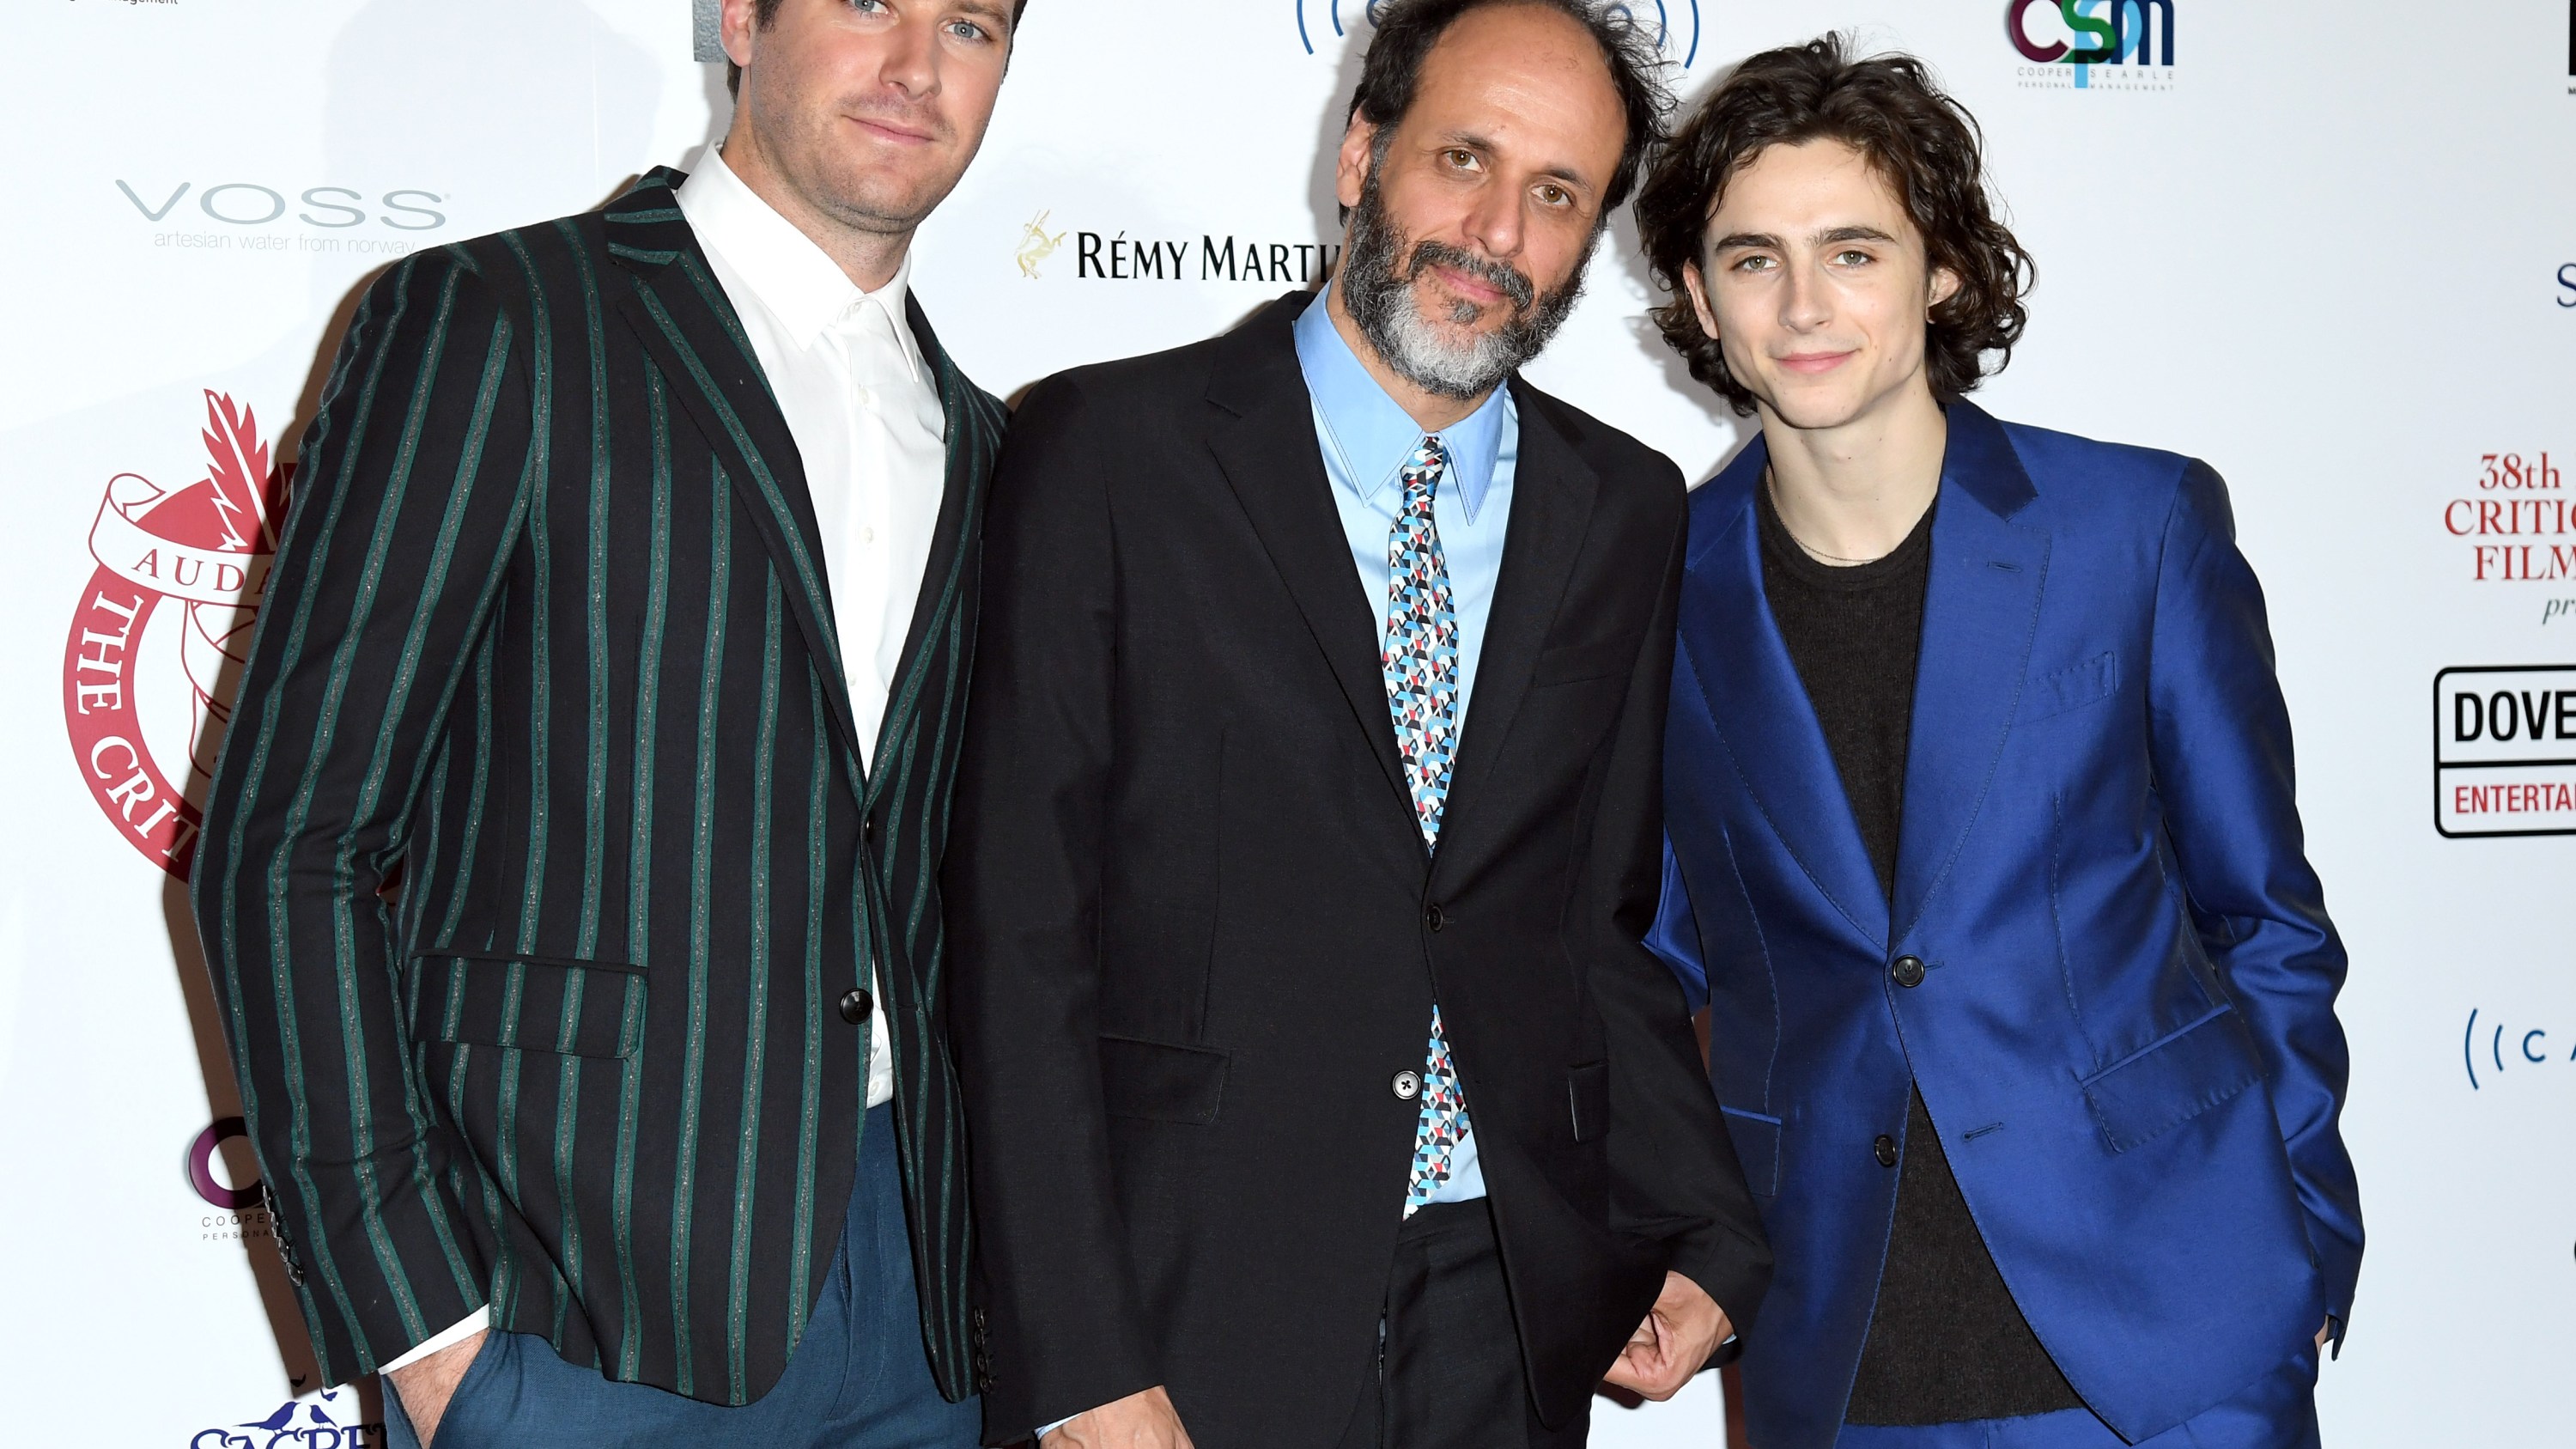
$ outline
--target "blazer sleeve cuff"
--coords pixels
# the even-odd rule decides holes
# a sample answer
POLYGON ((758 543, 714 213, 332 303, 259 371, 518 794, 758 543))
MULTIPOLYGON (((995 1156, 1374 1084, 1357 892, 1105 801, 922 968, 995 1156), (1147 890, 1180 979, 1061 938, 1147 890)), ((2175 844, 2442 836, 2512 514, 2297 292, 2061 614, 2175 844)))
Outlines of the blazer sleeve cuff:
POLYGON ((1722 1350, 1717 1363, 1740 1351, 1740 1340, 1751 1332, 1771 1279, 1772 1259, 1767 1246, 1750 1242, 1723 1230, 1714 1230, 1677 1241, 1666 1267, 1691 1279, 1713 1298, 1726 1315, 1739 1342, 1722 1350))
POLYGON ((462 1206, 445 1191, 434 1168, 409 1154, 376 1161, 374 1171, 306 1169, 317 1190, 315 1201, 298 1208, 290 1198, 270 1197, 271 1228, 279 1255, 303 1307, 322 1383, 338 1385, 403 1361, 406 1354, 486 1308, 488 1272, 462 1206))

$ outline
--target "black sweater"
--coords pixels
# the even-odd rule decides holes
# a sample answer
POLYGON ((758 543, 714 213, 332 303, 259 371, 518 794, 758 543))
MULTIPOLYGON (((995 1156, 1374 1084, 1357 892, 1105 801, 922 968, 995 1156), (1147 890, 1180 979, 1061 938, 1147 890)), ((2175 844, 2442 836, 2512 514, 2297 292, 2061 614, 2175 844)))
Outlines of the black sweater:
MULTIPOLYGON (((1911 1095, 1890 1241, 1869 1332, 1845 1418, 1855 1424, 1913 1425, 2020 1416, 2082 1406, 2080 1399, 2041 1346, 2011 1296, 1978 1233, 1918 1089, 1911 1095)), ((1888 556, 1856 567, 1826 565, 1805 554, 1781 523, 1766 487, 1760 501, 1764 594, 1824 734, 1883 890, 1892 896, 1915 681, 1931 555, 1932 510, 1888 556)))

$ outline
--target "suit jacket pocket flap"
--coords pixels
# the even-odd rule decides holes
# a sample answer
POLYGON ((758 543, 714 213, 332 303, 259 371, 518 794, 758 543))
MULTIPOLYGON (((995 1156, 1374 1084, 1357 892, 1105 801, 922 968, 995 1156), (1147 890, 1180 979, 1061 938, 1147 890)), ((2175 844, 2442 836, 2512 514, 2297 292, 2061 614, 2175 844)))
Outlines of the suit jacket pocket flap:
POLYGON ((1216 1122, 1231 1057, 1216 1049, 1102 1035, 1099 1045, 1105 1104, 1110 1115, 1191 1125, 1208 1125, 1216 1122))
POLYGON ((2106 1142, 2114 1153, 2128 1151, 2235 1097, 2261 1080, 2259 1058, 2233 1005, 2220 1005, 2189 1024, 2083 1080, 2082 1088, 2106 1142))
POLYGON ((1615 638, 1607 640, 1575 643, 1548 648, 1539 655, 1532 674, 1532 687, 1541 687, 1625 674, 1636 665, 1640 645, 1636 639, 1615 638))
POLYGON ((1777 1195, 1782 1124, 1779 1118, 1721 1104, 1722 1115, 1749 1190, 1759 1196, 1772 1197, 1777 1195))
POLYGON ((1609 1128, 1609 1093, 1607 1063, 1591 1063, 1571 1068, 1568 1075, 1569 1101, 1574 1140, 1579 1144, 1605 1139, 1609 1128))
POLYGON ((465 953, 426 951, 417 954, 412 1024, 415 1039, 599 1058, 630 1058, 641 1048, 647 975, 639 968, 622 963, 475 952, 465 953))

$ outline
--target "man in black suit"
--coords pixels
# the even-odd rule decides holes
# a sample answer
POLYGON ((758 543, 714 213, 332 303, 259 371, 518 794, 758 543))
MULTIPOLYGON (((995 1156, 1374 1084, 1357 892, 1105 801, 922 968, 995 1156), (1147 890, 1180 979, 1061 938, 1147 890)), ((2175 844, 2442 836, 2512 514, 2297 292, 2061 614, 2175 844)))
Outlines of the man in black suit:
POLYGON ((279 1241, 328 1383, 382 1370, 394 1446, 855 1444, 884 1449, 971 1446, 977 1427, 961 1109, 944 1034, 937 878, 974 629, 981 505, 1005 413, 950 363, 906 283, 913 230, 956 183, 981 141, 1003 77, 1021 0, 724 0, 722 33, 741 85, 730 135, 689 177, 659 169, 608 208, 416 255, 369 289, 332 369, 209 804, 194 900, 279 1241))
POLYGON ((1031 393, 1006 444, 988 522, 985 614, 947 880, 992 1368, 986 1442, 1043 1434, 1044 1449, 1553 1448, 1583 1443, 1597 1380, 1667 1397, 1752 1318, 1769 1273, 1761 1228, 1705 1085, 1681 996, 1640 942, 1657 905, 1661 744, 1685 499, 1672 463, 1512 376, 1569 311, 1605 217, 1627 192, 1663 108, 1647 42, 1587 0, 1400 0, 1383 8, 1338 161, 1349 230, 1343 273, 1323 298, 1286 297, 1228 336, 1171 353, 1062 374, 1031 393))

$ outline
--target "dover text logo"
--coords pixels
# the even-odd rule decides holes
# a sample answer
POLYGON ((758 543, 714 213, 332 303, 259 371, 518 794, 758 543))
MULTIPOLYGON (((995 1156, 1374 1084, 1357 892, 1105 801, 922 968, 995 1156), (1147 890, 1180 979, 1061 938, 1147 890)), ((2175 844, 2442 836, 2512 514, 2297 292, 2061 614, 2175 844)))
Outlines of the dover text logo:
POLYGON ((2576 666, 2451 667, 2435 675, 2435 827, 2445 837, 2468 837, 2576 834, 2576 666))
POLYGON ((134 472, 110 478, 88 540, 96 564, 68 633, 63 669, 63 705, 76 764, 108 821, 147 858, 184 880, 202 818, 199 802, 221 743, 232 696, 273 559, 291 465, 274 465, 250 410, 209 390, 204 438, 209 455, 205 477, 167 490, 134 472))
MULTIPOLYGON (((1701 32, 1700 0, 1621 0, 1607 7, 1610 13, 1649 28, 1659 51, 1669 58, 1678 56, 1680 65, 1687 70, 1695 60, 1701 32)), ((1362 22, 1372 26, 1378 23, 1383 0, 1294 0, 1298 38, 1306 54, 1316 54, 1318 38, 1341 37, 1362 22)))

